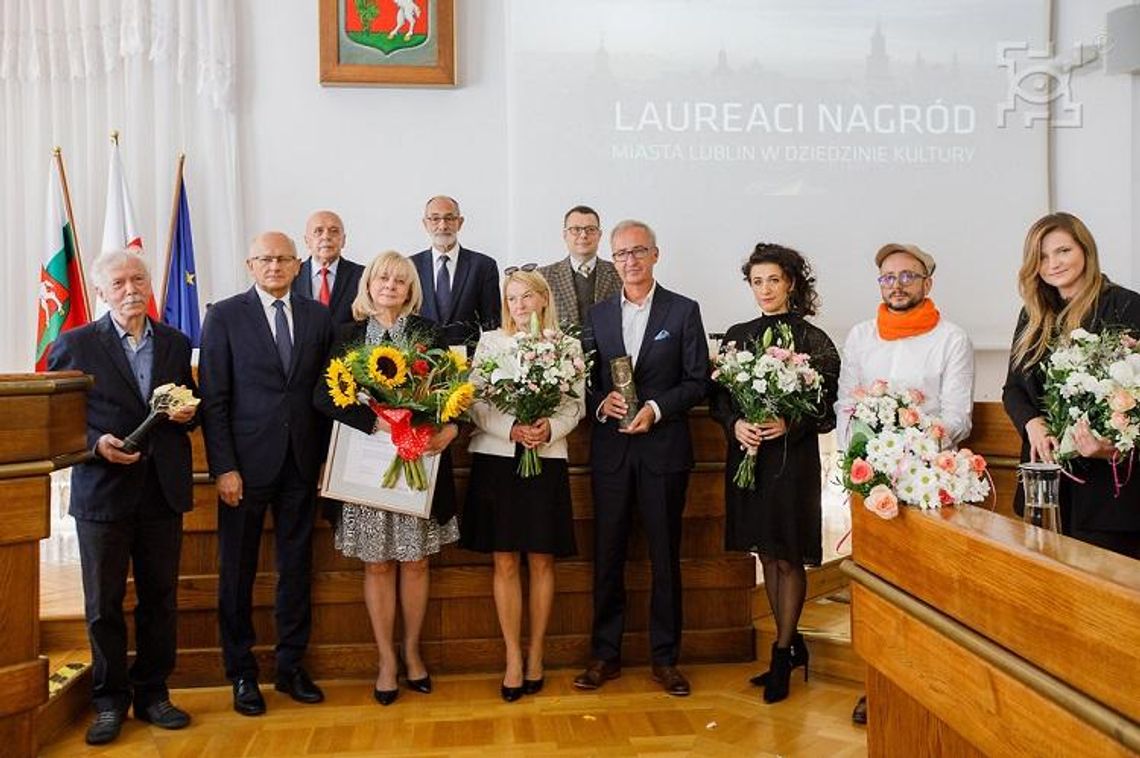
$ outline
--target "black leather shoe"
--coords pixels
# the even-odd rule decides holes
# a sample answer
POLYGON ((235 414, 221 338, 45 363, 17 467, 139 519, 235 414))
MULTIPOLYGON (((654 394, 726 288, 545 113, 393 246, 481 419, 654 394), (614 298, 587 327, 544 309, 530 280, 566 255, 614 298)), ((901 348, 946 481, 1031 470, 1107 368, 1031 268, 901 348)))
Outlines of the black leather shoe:
POLYGON ((168 698, 151 704, 140 710, 136 704, 134 714, 136 719, 147 722, 164 729, 176 730, 188 726, 190 722, 190 716, 184 711, 174 706, 168 698))
POLYGON ((573 686, 581 690, 595 690, 599 688, 607 681, 621 677, 621 661, 616 659, 608 661, 594 658, 589 664, 587 668, 573 680, 573 686))
POLYGON ((544 683, 544 677, 542 677, 533 680, 524 678, 522 688, 525 695, 534 695, 539 693, 543 689, 544 683))
POLYGON ((861 696, 852 713, 852 719, 853 723, 861 725, 867 725, 867 707, 866 696, 861 696))
POLYGON ((85 738, 87 745, 100 745, 109 743, 116 739, 120 733, 125 716, 124 712, 112 709, 98 712, 94 720, 87 730, 85 738))
POLYGON ((316 685, 302 667, 298 667, 292 671, 277 674, 275 686, 276 690, 287 694, 296 701, 309 704, 318 703, 324 700, 323 691, 316 685))
POLYGON ((502 684, 500 690, 502 699, 508 703, 517 701, 523 697, 524 691, 524 686, 512 687, 502 684))
POLYGON ((432 691, 432 683, 430 675, 425 675, 424 677, 417 679, 405 678, 405 682, 408 688, 414 691, 424 694, 430 694, 432 691))
POLYGON ((255 679, 251 677, 242 677, 233 682, 233 709, 241 715, 252 716, 263 715, 266 711, 266 704, 255 679))
POLYGON ((395 702, 399 694, 398 688, 390 690, 380 690, 374 688, 374 699, 383 706, 388 706, 395 702))

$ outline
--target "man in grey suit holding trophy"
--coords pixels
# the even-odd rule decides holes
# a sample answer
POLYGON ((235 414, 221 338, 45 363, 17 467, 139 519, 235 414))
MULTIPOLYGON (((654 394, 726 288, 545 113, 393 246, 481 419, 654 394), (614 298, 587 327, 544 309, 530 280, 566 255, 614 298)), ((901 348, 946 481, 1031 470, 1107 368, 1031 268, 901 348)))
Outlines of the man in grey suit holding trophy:
POLYGON ((652 571, 650 637, 653 677, 669 695, 688 696, 691 686, 677 668, 682 626, 680 547, 682 517, 693 456, 687 412, 706 396, 709 355, 698 303, 658 285, 652 273, 660 255, 653 230, 642 221, 628 220, 618 223, 611 234, 612 259, 622 280, 622 291, 591 307, 585 325, 597 351, 586 405, 598 422, 593 425, 590 458, 595 515, 594 616, 589 667, 573 681, 577 689, 594 690, 620 675, 625 603, 624 573, 632 514, 636 510, 648 541, 652 571), (633 390, 641 402, 640 408, 630 403, 633 390), (632 373, 632 388, 625 380, 632 373))

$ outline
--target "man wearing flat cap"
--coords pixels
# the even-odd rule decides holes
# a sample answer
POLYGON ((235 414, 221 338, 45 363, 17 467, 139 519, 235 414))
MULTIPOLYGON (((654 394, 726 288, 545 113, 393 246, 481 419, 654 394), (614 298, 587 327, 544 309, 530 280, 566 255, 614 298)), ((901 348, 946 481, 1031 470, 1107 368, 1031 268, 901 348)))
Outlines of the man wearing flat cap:
MULTIPOLYGON (((844 344, 836 410, 838 446, 845 448, 848 442, 854 391, 879 379, 889 381, 895 389, 917 389, 923 393, 922 411, 942 420, 947 434, 944 444, 955 446, 970 434, 974 369, 973 347, 964 330, 941 316, 930 297, 935 269, 934 257, 913 244, 890 243, 880 248, 874 258, 882 300, 876 318, 856 324, 849 333, 844 344)), ((866 723, 866 701, 861 697, 852 716, 855 723, 866 723)))

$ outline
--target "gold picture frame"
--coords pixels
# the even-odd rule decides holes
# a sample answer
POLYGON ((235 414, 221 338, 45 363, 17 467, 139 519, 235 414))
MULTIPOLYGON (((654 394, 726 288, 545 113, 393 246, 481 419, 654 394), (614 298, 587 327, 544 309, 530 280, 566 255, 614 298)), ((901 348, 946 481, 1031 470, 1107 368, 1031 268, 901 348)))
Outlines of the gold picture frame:
POLYGON ((319 37, 320 83, 325 86, 456 86, 455 25, 455 0, 319 0, 319 37))

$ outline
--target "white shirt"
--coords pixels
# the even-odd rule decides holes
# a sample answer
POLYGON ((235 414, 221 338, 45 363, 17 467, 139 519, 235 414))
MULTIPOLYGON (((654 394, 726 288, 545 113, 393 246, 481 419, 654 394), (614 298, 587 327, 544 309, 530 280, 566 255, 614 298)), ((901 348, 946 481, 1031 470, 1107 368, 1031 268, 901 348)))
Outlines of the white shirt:
POLYGON ((844 343, 836 406, 838 444, 844 447, 848 441, 849 425, 854 402, 852 394, 856 388, 868 386, 877 379, 887 380, 896 389, 918 388, 926 395, 922 410, 942 420, 951 442, 956 444, 968 436, 971 429, 974 370, 974 351, 966 331, 942 317, 935 328, 925 334, 894 340, 885 340, 879 337, 876 318, 859 323, 850 331, 844 343))
MULTIPOLYGON (((626 298, 623 287, 620 297, 623 342, 627 353, 631 358, 632 367, 636 368, 639 353, 645 335, 652 304, 656 289, 656 281, 654 281, 643 303, 639 305, 626 298)), ((654 410, 655 422, 659 422, 662 414, 657 403, 653 400, 649 400, 646 404, 654 410)), ((601 414, 601 405, 595 410, 595 417, 604 424, 608 418, 601 414)))
MULTIPOLYGON (((313 299, 317 299, 321 289, 321 282, 322 278, 321 274, 322 264, 314 258, 310 258, 312 275, 311 290, 313 294, 313 299)), ((328 284, 330 295, 333 289, 340 258, 338 255, 337 259, 328 265, 328 284)))
POLYGON ((571 255, 571 266, 575 273, 584 276, 588 276, 593 270, 596 264, 596 257, 592 256, 587 258, 581 258, 571 255))
POLYGON ((449 281, 454 287, 456 269, 458 258, 460 254, 460 245, 457 243, 447 250, 442 251, 432 248, 433 264, 433 283, 438 277, 441 257, 446 254, 449 258, 446 265, 448 270, 449 277, 449 281))
POLYGON ((261 289, 258 285, 254 287, 263 306, 263 311, 268 323, 272 336, 276 341, 276 310, 272 304, 279 299, 284 302, 284 309, 289 327, 291 342, 295 333, 291 303, 291 292, 287 291, 282 297, 277 298, 261 289))

